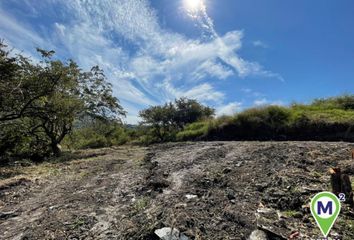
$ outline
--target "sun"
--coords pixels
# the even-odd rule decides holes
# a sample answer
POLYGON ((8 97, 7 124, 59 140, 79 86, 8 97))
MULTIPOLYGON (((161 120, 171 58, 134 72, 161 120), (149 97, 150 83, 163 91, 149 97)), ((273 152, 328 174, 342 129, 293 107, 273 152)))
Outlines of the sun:
POLYGON ((184 0, 184 6, 187 11, 192 12, 198 12, 203 10, 205 6, 204 4, 204 0, 184 0))

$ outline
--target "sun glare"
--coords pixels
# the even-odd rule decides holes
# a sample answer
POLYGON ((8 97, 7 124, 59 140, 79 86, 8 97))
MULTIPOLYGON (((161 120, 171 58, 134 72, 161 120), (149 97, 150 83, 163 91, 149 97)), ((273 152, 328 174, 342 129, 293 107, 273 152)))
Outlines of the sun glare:
POLYGON ((187 11, 192 12, 198 12, 203 10, 204 6, 204 0, 184 0, 184 5, 187 11))

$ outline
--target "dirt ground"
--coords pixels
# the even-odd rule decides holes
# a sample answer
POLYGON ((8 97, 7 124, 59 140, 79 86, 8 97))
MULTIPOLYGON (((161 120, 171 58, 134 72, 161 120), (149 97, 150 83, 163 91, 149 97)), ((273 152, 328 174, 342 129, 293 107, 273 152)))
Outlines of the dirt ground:
MULTIPOLYGON (((286 239, 296 235, 300 239, 320 239, 321 234, 309 212, 310 198, 320 191, 330 190, 328 168, 338 166, 354 180, 354 163, 349 153, 354 144, 344 143, 294 142, 199 142, 195 143, 174 143, 155 145, 148 148, 128 146, 79 152, 64 161, 24 166, 0 167, 0 239, 159 239, 154 233, 156 229, 167 227, 175 228, 191 239, 247 239, 253 230, 260 229, 266 233, 269 239, 286 239)), ((354 212, 344 203, 341 213, 330 235, 332 239, 354 239, 354 212)))

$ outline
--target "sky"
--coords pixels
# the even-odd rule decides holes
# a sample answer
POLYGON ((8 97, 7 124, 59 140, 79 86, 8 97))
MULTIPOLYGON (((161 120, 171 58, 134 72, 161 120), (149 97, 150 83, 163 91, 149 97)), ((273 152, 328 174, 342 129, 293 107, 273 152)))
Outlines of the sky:
POLYGON ((128 113, 124 122, 134 124, 140 121, 137 113, 144 108, 165 103, 181 97, 196 99, 202 103, 214 107, 218 116, 233 114, 246 108, 271 104, 288 105, 294 102, 309 103, 312 99, 339 95, 354 92, 354 0, 295 0, 112 0, 0 0, 0 38, 15 50, 20 51, 36 60, 40 56, 35 52, 36 47, 56 51, 56 56, 62 60, 73 59, 85 70, 89 70, 92 66, 99 65, 113 86, 113 92, 128 113))

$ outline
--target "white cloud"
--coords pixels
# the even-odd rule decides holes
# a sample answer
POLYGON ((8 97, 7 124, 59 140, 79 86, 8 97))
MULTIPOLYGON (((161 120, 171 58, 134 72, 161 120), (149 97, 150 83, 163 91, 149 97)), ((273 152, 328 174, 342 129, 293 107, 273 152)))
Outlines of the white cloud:
POLYGON ((221 64, 214 61, 205 61, 205 62, 200 65, 200 66, 196 68, 196 70, 192 73, 193 77, 192 79, 197 80, 205 78, 207 75, 218 78, 219 79, 225 79, 233 75, 234 73, 231 69, 221 64))
POLYGON ((62 36, 63 37, 64 37, 66 28, 64 25, 59 23, 55 23, 54 25, 56 29, 58 35, 62 36))
POLYGON ((19 48, 30 51, 37 46, 44 48, 58 50, 53 46, 60 46, 58 53, 62 56, 74 58, 84 70, 94 65, 100 65, 113 84, 114 92, 129 112, 128 119, 132 121, 138 109, 157 104, 183 96, 197 99, 202 102, 220 105, 225 98, 224 93, 216 89, 208 78, 226 79, 237 74, 241 77, 256 75, 282 79, 280 75, 265 70, 257 63, 247 61, 240 57, 237 52, 242 46, 243 31, 231 31, 220 37, 216 34, 212 21, 205 13, 203 21, 213 37, 207 41, 195 39, 190 39, 183 35, 161 27, 156 13, 147 0, 74 0, 70 1, 62 0, 49 0, 40 6, 34 5, 32 11, 40 15, 48 4, 54 2, 62 7, 56 9, 58 16, 65 16, 65 20, 58 18, 46 35, 40 35, 34 30, 13 18, 0 9, 0 34, 7 37, 8 42, 19 48))
POLYGON ((195 99, 204 103, 210 102, 214 102, 221 103, 224 98, 224 94, 221 92, 215 90, 210 84, 206 83, 194 86, 193 88, 189 89, 180 88, 172 86, 170 82, 169 81, 165 81, 160 87, 161 87, 166 90, 167 95, 166 96, 166 100, 170 101, 174 99, 175 98, 186 97, 188 98, 195 99))
POLYGON ((219 116, 228 115, 228 116, 232 115, 241 110, 242 106, 242 103, 240 102, 232 102, 225 105, 221 106, 218 107, 216 111, 216 115, 219 116))
POLYGON ((286 105, 286 103, 280 100, 272 101, 269 100, 265 98, 261 98, 263 99, 258 99, 253 102, 254 105, 257 106, 273 105, 277 105, 282 106, 286 105))
POLYGON ((253 44, 255 47, 268 48, 268 45, 265 43, 259 40, 255 40, 257 41, 253 41, 253 44))
POLYGON ((210 84, 206 83, 204 83, 204 84, 196 86, 193 88, 184 93, 183 93, 180 95, 189 98, 196 99, 200 101, 211 101, 216 102, 220 101, 224 98, 224 94, 220 92, 214 90, 214 89, 210 84))
POLYGON ((247 95, 253 97, 259 97, 264 96, 264 94, 257 91, 252 90, 254 89, 246 88, 242 88, 241 91, 247 95))
POLYGON ((256 106, 260 106, 268 104, 268 100, 264 98, 262 99, 258 99, 254 101, 254 105, 256 106))
POLYGON ((18 22, 16 19, 0 8, 0 36, 4 37, 7 44, 14 48, 15 48, 16 52, 24 52, 25 56, 30 56, 36 60, 36 47, 47 48, 47 49, 52 47, 52 45, 48 43, 40 36, 33 31, 30 26, 28 26, 21 22, 18 22))

